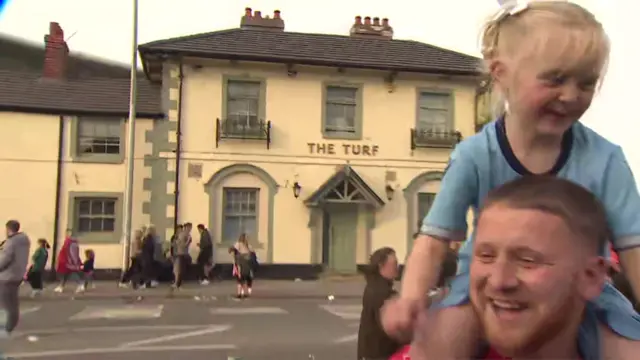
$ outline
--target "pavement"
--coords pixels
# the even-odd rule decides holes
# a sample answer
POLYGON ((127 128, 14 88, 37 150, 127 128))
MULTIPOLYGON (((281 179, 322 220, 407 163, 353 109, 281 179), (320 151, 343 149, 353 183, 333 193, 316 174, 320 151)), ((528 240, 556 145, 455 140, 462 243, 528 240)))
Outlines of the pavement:
MULTIPOLYGON (((74 294, 75 286, 69 284, 67 289, 63 294, 53 293, 56 284, 49 284, 41 295, 42 299, 55 300, 75 300, 128 299, 141 297, 148 298, 158 298, 191 299, 195 297, 208 298, 217 297, 225 297, 235 293, 237 284, 233 281, 217 281, 205 286, 193 282, 185 283, 179 291, 172 291, 167 284, 161 284, 155 288, 135 290, 118 288, 116 281, 101 281, 95 282, 94 287, 82 294, 74 294)), ((363 279, 359 277, 345 280, 336 280, 296 281, 256 280, 253 289, 255 298, 264 299, 325 299, 330 295, 337 299, 347 298, 352 299, 361 299, 365 284, 363 279)), ((27 285, 22 285, 20 291, 20 297, 25 301, 32 301, 29 296, 31 291, 27 285)))
POLYGON ((99 360, 131 359, 135 357, 144 360, 179 360, 186 358, 195 360, 226 359, 259 360, 323 360, 354 359, 356 354, 356 336, 361 308, 359 299, 294 298, 284 299, 256 298, 237 300, 227 297, 207 298, 179 298, 145 297, 141 300, 114 298, 101 300, 81 298, 71 301, 52 301, 42 298, 21 304, 21 322, 9 339, 0 340, 0 348, 13 359, 78 360, 88 358, 99 360))

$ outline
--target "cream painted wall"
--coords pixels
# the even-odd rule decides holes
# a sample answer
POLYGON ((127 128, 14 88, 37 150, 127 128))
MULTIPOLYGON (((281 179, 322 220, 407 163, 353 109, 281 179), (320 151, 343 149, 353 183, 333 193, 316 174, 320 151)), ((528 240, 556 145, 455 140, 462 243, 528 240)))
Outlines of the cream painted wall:
MULTIPOLYGON (((31 237, 33 253, 38 238, 45 238, 52 244, 55 219, 55 207, 59 122, 60 116, 34 114, 0 112, 0 122, 6 135, 0 145, 0 171, 3 175, 0 190, 0 221, 15 219, 20 220, 23 230, 31 237)), ((101 164, 73 163, 69 150, 71 118, 64 118, 64 156, 60 216, 60 233, 59 244, 63 241, 68 222, 68 195, 70 191, 81 192, 124 192, 126 168, 125 164, 101 164)), ((136 129, 136 138, 133 225, 138 226, 149 222, 149 216, 142 214, 141 202, 149 200, 149 193, 144 191, 142 183, 144 177, 150 176, 150 170, 143 166, 144 154, 151 154, 151 145, 145 143, 145 131, 152 128, 153 122, 148 119, 138 119, 136 129)), ((119 268, 122 260, 121 244, 84 244, 80 238, 82 249, 91 247, 97 252, 96 268, 119 268)))
MULTIPOLYGON (((64 233, 70 223, 68 218, 69 210, 69 196, 69 192, 111 192, 124 194, 126 178, 126 158, 123 164, 108 164, 73 162, 70 151, 71 135, 70 131, 71 119, 66 118, 64 146, 65 162, 63 167, 62 188, 62 199, 60 212, 61 236, 58 243, 62 244, 64 233)), ((150 199, 149 191, 143 191, 143 178, 152 176, 150 168, 144 166, 144 156, 152 153, 151 144, 145 143, 145 131, 152 129, 154 120, 137 118, 136 123, 136 132, 134 162, 134 180, 132 225, 136 228, 150 223, 149 216, 142 214, 142 203, 150 199)), ((122 264, 122 243, 84 243, 80 235, 79 240, 82 249, 91 248, 96 252, 96 268, 120 268, 122 264)), ((121 233, 121 229, 116 229, 116 232, 121 233)), ((128 138, 125 133, 124 142, 128 138)), ((122 207, 122 203, 116 205, 122 207)))
MULTIPOLYGON (((349 163, 377 194, 386 201, 385 191, 387 171, 395 172, 396 180, 390 183, 395 189, 394 199, 386 204, 376 215, 376 227, 372 230, 370 251, 383 246, 393 246, 404 259, 407 247, 407 207, 402 191, 410 181, 424 172, 444 170, 451 151, 444 149, 410 149, 409 130, 415 126, 417 88, 452 90, 454 94, 455 129, 461 131, 466 138, 474 133, 474 112, 475 88, 473 82, 437 80, 432 78, 399 74, 393 93, 384 82, 382 72, 348 70, 341 74, 334 69, 305 67, 299 68, 296 78, 289 78, 283 65, 205 63, 199 62, 208 66, 198 69, 185 66, 182 134, 183 132, 180 201, 180 219, 194 223, 209 224, 214 241, 220 241, 219 216, 209 223, 209 199, 204 186, 217 171, 227 166, 239 163, 249 163, 262 169, 275 179, 279 188, 274 200, 273 262, 308 264, 311 260, 311 233, 309 227, 309 210, 302 202, 335 173, 337 166, 349 163), (272 121, 272 148, 267 150, 265 141, 221 140, 217 149, 215 145, 215 119, 222 116, 222 101, 223 77, 229 75, 266 80, 267 119, 272 121), (321 133, 322 82, 344 82, 364 85, 363 96, 363 139, 358 141, 324 140, 321 133), (347 155, 340 152, 342 144, 378 145, 380 151, 376 157, 347 155), (338 151, 335 155, 310 154, 307 143, 332 143, 338 151), (187 172, 188 164, 202 165, 202 178, 189 178, 187 172), (297 200, 292 194, 292 185, 296 180, 303 188, 297 200)), ((260 219, 267 219, 266 184, 246 173, 227 178, 224 186, 262 186, 260 219)), ((358 228, 357 261, 362 264, 367 258, 365 219, 361 215, 358 228)), ((260 242, 266 245, 268 230, 264 221, 260 221, 260 242)), ((217 262, 230 262, 226 251, 218 251, 217 262)), ((423 185, 422 189, 437 192, 438 182, 423 185)), ((162 157, 175 158, 174 153, 164 153, 162 157)))
POLYGON ((37 238, 45 238, 51 241, 55 219, 55 203, 58 147, 59 116, 0 112, 0 122, 2 126, 4 136, 0 144, 0 171, 2 178, 0 189, 0 222, 4 223, 10 219, 17 219, 21 224, 22 230, 29 235, 32 241, 31 251, 35 251, 37 238))

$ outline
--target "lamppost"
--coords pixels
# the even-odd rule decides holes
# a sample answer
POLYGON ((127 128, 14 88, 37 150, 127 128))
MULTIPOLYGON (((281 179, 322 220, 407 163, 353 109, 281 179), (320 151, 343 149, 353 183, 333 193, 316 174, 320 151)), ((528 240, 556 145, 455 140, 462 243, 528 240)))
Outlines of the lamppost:
POLYGON ((133 0, 133 23, 132 46, 131 71, 130 81, 130 98, 128 124, 127 131, 128 135, 127 146, 127 170, 125 187, 126 191, 123 206, 122 241, 123 251, 122 272, 126 271, 129 265, 130 259, 130 247, 132 223, 132 212, 134 165, 135 143, 135 129, 137 98, 137 62, 138 56, 137 52, 138 42, 138 0, 133 0))

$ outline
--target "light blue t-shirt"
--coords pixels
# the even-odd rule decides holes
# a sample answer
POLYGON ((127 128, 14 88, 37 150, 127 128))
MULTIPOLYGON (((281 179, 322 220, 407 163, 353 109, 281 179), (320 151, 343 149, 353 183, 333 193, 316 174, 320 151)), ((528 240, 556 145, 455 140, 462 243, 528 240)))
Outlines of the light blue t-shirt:
MULTIPOLYGON (((419 231, 423 234, 458 241, 465 240, 467 229, 467 212, 470 207, 474 213, 474 224, 477 219, 478 211, 489 191, 518 177, 531 174, 516 158, 507 140, 504 119, 502 118, 485 126, 482 131, 460 143, 453 152, 441 183, 440 189, 419 231)), ((610 142, 577 121, 564 136, 561 153, 556 164, 549 172, 583 186, 595 194, 604 205, 614 235, 613 248, 618 251, 640 246, 640 198, 633 175, 620 147, 610 142)), ((469 260, 472 253, 473 234, 460 248, 459 274, 468 272, 469 260)), ((604 254, 609 255, 608 248, 603 250, 604 254)))

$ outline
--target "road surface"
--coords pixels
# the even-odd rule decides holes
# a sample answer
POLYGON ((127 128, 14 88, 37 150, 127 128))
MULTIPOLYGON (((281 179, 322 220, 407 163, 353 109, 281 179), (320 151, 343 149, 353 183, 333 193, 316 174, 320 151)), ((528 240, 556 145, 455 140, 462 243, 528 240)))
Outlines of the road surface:
POLYGON ((230 298, 166 299, 145 298, 141 301, 116 299, 106 300, 30 301, 22 303, 22 321, 10 339, 0 341, 0 348, 8 355, 15 359, 77 360, 89 358, 96 360, 132 359, 175 360, 187 358, 195 360, 238 358, 245 360, 305 359, 320 360, 355 359, 356 336, 360 310, 359 300, 353 299, 338 300, 302 299, 277 300, 271 299, 252 299, 237 301, 230 298))

